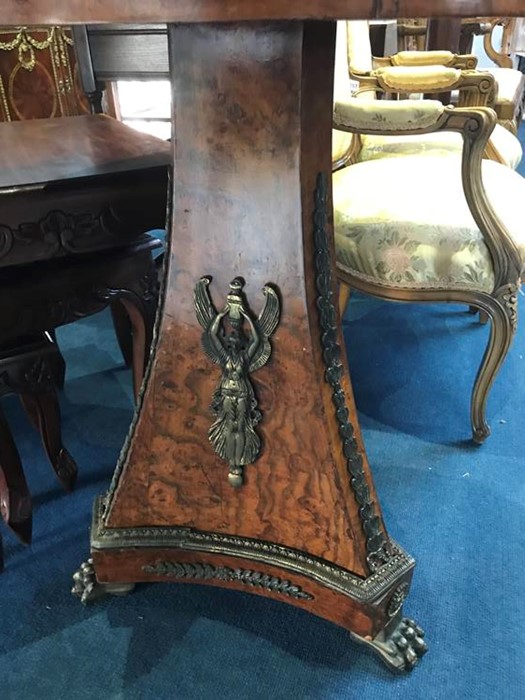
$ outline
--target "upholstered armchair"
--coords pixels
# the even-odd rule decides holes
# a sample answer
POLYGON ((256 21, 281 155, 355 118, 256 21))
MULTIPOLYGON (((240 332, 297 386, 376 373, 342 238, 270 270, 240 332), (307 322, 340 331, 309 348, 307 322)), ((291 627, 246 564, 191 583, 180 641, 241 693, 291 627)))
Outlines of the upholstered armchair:
POLYGON ((486 313, 491 321, 489 341, 474 384, 471 403, 472 439, 481 444, 490 433, 486 418, 486 407, 489 390, 510 346, 517 322, 517 293, 525 250, 525 228, 520 208, 525 198, 525 180, 510 168, 482 157, 496 121, 496 114, 491 108, 453 108, 433 100, 386 101, 351 99, 334 106, 334 126, 347 134, 390 136, 405 135, 422 136, 450 131, 460 135, 463 141, 463 155, 431 153, 359 162, 341 169, 333 174, 334 225, 337 266, 341 286, 340 307, 343 312, 351 288, 391 301, 464 303, 486 313))
MULTIPOLYGON (((496 89, 495 78, 488 72, 474 70, 477 61, 476 57, 469 55, 457 55, 447 51, 404 51, 383 60, 372 56, 367 22, 363 21, 338 22, 337 35, 334 99, 344 101, 352 92, 358 96, 364 94, 368 98, 384 94, 398 98, 413 94, 439 95, 453 92, 457 93, 457 103, 459 107, 493 105, 496 89)), ((462 139, 455 133, 436 133, 411 137, 404 136, 356 135, 354 139, 334 131, 333 146, 333 162, 335 168, 356 161, 433 151, 461 153, 462 139)), ((522 148, 517 138, 498 123, 493 131, 487 146, 486 157, 516 169, 522 159, 522 148)))
POLYGON ((486 69, 495 77, 497 89, 493 106, 498 116, 498 122, 513 133, 516 134, 522 117, 525 97, 525 75, 513 67, 513 61, 501 46, 499 50, 495 45, 495 30, 502 25, 504 29, 503 38, 503 43, 507 43, 505 37, 515 20, 499 17, 497 18, 476 18, 472 20, 465 20, 463 25, 465 30, 470 29, 471 34, 482 34, 485 53, 496 66, 486 69))

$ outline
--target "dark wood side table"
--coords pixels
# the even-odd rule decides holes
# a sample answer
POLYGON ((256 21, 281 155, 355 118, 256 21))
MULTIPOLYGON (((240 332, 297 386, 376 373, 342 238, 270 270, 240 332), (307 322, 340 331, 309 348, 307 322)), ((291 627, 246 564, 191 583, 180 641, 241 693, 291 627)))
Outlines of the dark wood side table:
MULTIPOLYGON (((160 242, 143 232, 165 225, 168 173, 171 157, 168 143, 139 133, 106 116, 81 116, 77 117, 0 124, 0 393, 18 392, 32 421, 37 425, 56 474, 66 489, 72 489, 77 467, 61 443, 58 404, 54 390, 64 373, 56 370, 60 356, 54 343, 44 343, 45 332, 97 312, 110 304, 124 308, 133 330, 133 372, 136 395, 140 387, 151 342, 158 297, 157 274, 151 252, 160 242)), ((0 420, 2 443, 0 451, 0 514, 9 527, 26 543, 31 540, 31 500, 20 459, 5 420, 0 420)))
POLYGON ((103 3, 49 0, 7 0, 6 16, 16 23, 52 18, 65 22, 169 22, 170 62, 174 101, 174 164, 172 245, 157 342, 140 408, 108 494, 96 503, 91 539, 92 560, 76 574, 75 591, 85 599, 102 588, 118 593, 136 581, 181 581, 225 586, 289 602, 342 625, 358 640, 373 647, 394 670, 411 669, 426 648, 419 627, 401 614, 415 562, 387 535, 361 439, 336 310, 336 291, 332 265, 332 215, 330 195, 330 147, 335 19, 503 12, 522 13, 522 1, 376 0, 170 0, 107 0, 103 3))

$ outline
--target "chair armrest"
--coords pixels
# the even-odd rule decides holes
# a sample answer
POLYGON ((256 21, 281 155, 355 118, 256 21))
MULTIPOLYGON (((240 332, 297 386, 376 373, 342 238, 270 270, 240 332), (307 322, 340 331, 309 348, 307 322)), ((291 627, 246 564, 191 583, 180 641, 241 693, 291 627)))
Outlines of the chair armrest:
MULTIPOLYGON (((492 257, 495 276, 495 289, 520 276, 522 267, 521 256, 513 239, 492 207, 483 185, 482 170, 482 160, 490 136, 497 120, 495 111, 487 107, 467 108, 444 107, 441 102, 430 100, 406 100, 395 102, 358 99, 353 99, 343 103, 335 103, 334 108, 334 128, 353 133, 384 135, 410 135, 425 134, 440 131, 452 131, 460 133, 463 139, 462 167, 462 182, 467 203, 492 257)), ((453 156, 442 156, 449 159, 453 162, 453 156)))
POLYGON ((477 57, 471 54, 456 54, 449 51, 425 51, 405 50, 384 58, 374 57, 374 63, 376 67, 393 66, 423 66, 436 65, 460 69, 471 70, 475 69, 478 61, 477 57))
POLYGON ((405 92, 421 92, 426 89, 451 90, 460 82, 462 75, 461 70, 439 65, 420 66, 395 66, 379 68, 371 71, 370 76, 375 77, 388 89, 405 92))
POLYGON ((351 99, 345 102, 336 102, 334 106, 333 127, 342 131, 357 133, 392 135, 407 133, 413 134, 426 133, 437 129, 448 110, 438 100, 420 100, 382 101, 371 99, 351 99))
POLYGON ((432 66, 395 66, 379 68, 361 76, 360 85, 367 89, 374 89, 379 92, 408 94, 413 93, 437 94, 455 90, 459 90, 459 107, 467 107, 492 105, 496 94, 496 84, 494 76, 490 72, 474 70, 462 70, 434 65, 432 66))

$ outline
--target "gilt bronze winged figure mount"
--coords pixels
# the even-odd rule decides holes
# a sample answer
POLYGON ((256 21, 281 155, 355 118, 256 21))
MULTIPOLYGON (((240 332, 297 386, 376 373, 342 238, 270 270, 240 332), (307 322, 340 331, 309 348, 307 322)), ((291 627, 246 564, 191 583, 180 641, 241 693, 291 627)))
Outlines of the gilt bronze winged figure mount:
POLYGON ((230 284, 230 291, 223 307, 219 313, 214 306, 209 293, 210 277, 202 277, 196 285, 194 295, 197 318, 204 331, 202 335, 202 346, 209 358, 221 367, 222 373, 212 397, 211 409, 215 419, 208 432, 209 439, 217 454, 229 463, 228 482, 235 487, 243 485, 243 467, 257 460, 261 447, 261 440, 255 429, 262 417, 249 375, 266 364, 272 354, 269 339, 278 324, 280 313, 280 303, 276 290, 270 285, 264 285, 265 304, 258 318, 252 317, 243 290, 244 280, 237 276, 230 284))

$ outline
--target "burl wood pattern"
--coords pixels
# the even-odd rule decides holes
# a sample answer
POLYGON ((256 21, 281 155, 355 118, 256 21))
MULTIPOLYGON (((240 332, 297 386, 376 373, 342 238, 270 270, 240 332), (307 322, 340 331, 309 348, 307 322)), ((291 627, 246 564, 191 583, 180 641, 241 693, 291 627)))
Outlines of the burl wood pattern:
POLYGON ((173 225, 169 274, 156 354, 130 450, 105 524, 109 527, 180 525, 268 540, 313 553, 366 576, 364 537, 342 452, 330 388, 324 380, 314 267, 313 212, 315 181, 318 171, 330 172, 331 76, 334 28, 330 24, 181 26, 171 29, 175 124, 173 225), (263 305, 262 286, 268 282, 277 286, 282 299, 281 323, 272 337, 273 353, 269 363, 252 376, 263 417, 257 429, 264 443, 258 462, 245 468, 245 485, 236 491, 227 482, 228 465, 215 454, 206 435, 213 419, 209 405, 221 371, 204 354, 193 302, 193 287, 202 274, 214 277, 209 289, 218 308, 223 306, 232 278, 245 277, 248 302, 257 314, 263 305))
MULTIPOLYGON (((111 551, 93 551, 93 558, 99 582, 153 582, 157 581, 183 583, 194 583, 232 588, 242 592, 249 592, 291 604, 331 621, 363 637, 373 638, 385 627, 389 618, 386 610, 390 601, 390 594, 368 603, 359 603, 348 596, 344 596, 324 586, 308 577, 272 565, 256 563, 249 559, 215 554, 204 554, 197 552, 177 552, 175 557, 164 549, 152 549, 111 551), (214 567, 227 567, 233 570, 240 569, 252 572, 261 572, 300 587, 304 597, 294 596, 270 590, 264 587, 233 581, 221 581, 219 577, 208 581, 202 578, 180 577, 147 573, 147 567, 166 562, 176 561, 183 564, 198 565, 204 562, 214 567)), ((411 576, 411 571, 397 581, 397 585, 409 583, 411 576)))
POLYGON ((62 0, 3 0, 4 22, 12 24, 122 22, 144 23, 149 22, 203 22, 253 20, 303 19, 384 19, 401 17, 480 16, 523 16, 523 0, 197 0, 85 0, 70 0, 66 3, 62 0))

